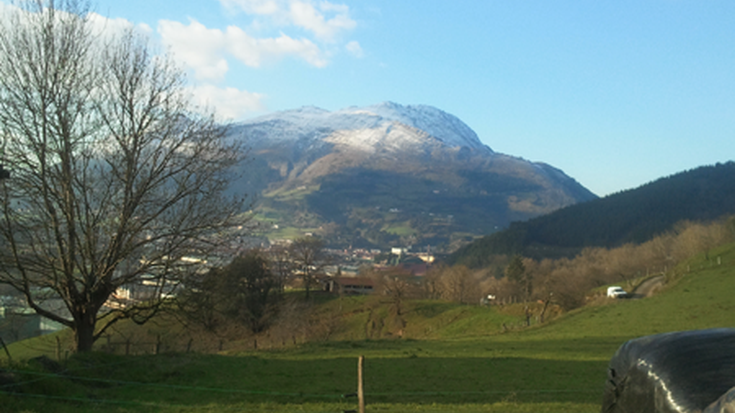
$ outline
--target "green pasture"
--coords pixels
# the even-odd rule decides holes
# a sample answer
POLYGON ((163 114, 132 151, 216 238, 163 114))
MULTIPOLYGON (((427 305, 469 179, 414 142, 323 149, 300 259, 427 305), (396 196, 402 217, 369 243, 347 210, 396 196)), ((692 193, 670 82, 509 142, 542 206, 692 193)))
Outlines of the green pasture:
POLYGON ((390 234, 400 236, 412 236, 417 234, 417 231, 411 227, 410 223, 406 222, 396 222, 386 226, 381 230, 390 234))
MULTIPOLYGON (((353 408, 356 402, 341 396, 356 390, 357 356, 365 355, 365 388, 369 411, 399 412, 404 411, 531 411, 593 411, 598 401, 604 376, 605 361, 590 357, 591 350, 574 354, 563 349, 581 344, 570 342, 545 343, 546 350, 541 351, 534 342, 517 343, 512 341, 490 343, 485 340, 434 341, 382 341, 336 342, 307 345, 293 351, 223 355, 179 354, 128 357, 97 354, 72 357, 66 364, 68 371, 61 375, 50 373, 34 363, 24 363, 21 384, 8 389, 19 393, 2 397, 3 405, 16 411, 40 412, 50 409, 54 411, 186 412, 233 411, 284 411, 339 412, 353 408)), ((15 371, 11 362, 6 368, 15 371)))
POLYGON ((268 239, 273 240, 292 239, 296 239, 304 237, 306 233, 311 232, 316 230, 307 228, 306 229, 286 226, 287 227, 282 227, 276 230, 272 230, 269 232, 267 234, 268 239))
POLYGON ((319 190, 319 185, 310 185, 308 186, 304 186, 292 189, 285 189, 281 188, 274 191, 264 192, 263 196, 267 198, 273 198, 281 202, 285 202, 298 201, 303 200, 305 196, 309 195, 311 193, 319 190))
POLYGON ((344 313, 344 327, 328 341, 312 342, 288 348, 253 351, 232 349, 218 354, 177 353, 134 356, 118 356, 100 353, 73 356, 63 363, 63 371, 57 373, 27 358, 40 354, 40 350, 52 348, 54 337, 45 337, 9 345, 13 360, 1 355, 0 410, 11 412, 338 412, 357 408, 356 399, 341 397, 356 390, 358 356, 365 356, 365 392, 368 412, 599 412, 608 359, 624 341, 635 337, 669 331, 735 326, 732 295, 735 285, 735 246, 730 245, 677 268, 668 275, 669 282, 659 295, 641 300, 605 300, 532 327, 504 329, 500 325, 522 324, 517 312, 495 307, 488 308, 427 301, 413 302, 406 312, 406 331, 402 338, 365 339, 365 324, 384 309, 365 299, 333 300, 323 304, 326 314, 338 308, 344 313), (720 257, 720 266, 712 257, 720 257))

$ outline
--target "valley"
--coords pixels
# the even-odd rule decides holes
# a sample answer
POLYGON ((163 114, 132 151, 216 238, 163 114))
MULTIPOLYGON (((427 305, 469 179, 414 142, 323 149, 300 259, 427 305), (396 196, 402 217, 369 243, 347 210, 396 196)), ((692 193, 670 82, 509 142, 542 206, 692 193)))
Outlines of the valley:
POLYGON ((0 0, 0 413, 406 413, 735 413, 735 180, 732 54, 734 2, 586 2, 572 6, 548 2, 423 2, 303 0, 136 1, 0 0))
MULTIPOLYGON (((350 410, 354 402, 342 396, 354 391, 356 358, 367 358, 366 387, 370 409, 388 412, 598 412, 607 362, 616 349, 629 338, 669 331, 733 326, 729 293, 735 264, 731 194, 733 163, 699 168, 601 199, 552 166, 494 152, 458 119, 434 108, 385 104, 332 112, 307 107, 232 126, 230 139, 249 139, 251 159, 228 190, 233 194, 251 193, 250 223, 217 235, 224 246, 207 260, 186 256, 201 267, 172 295, 161 298, 162 310, 142 327, 131 321, 119 322, 96 341, 91 352, 75 353, 70 329, 8 344, 0 360, 0 402, 13 412, 89 412, 112 407, 121 412, 295 411, 318 412, 350 410), (617 300, 604 297, 609 285, 621 285, 638 300, 617 300), (231 268, 230 258, 250 258, 231 268)), ((144 305, 149 298, 138 298, 130 302, 144 305)))

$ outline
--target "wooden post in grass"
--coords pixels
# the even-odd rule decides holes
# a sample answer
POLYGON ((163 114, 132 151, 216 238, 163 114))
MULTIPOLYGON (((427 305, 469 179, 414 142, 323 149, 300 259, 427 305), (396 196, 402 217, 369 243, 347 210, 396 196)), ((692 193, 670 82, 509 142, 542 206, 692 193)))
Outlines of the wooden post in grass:
POLYGON ((358 385, 357 389, 358 401, 358 413, 365 413, 365 404, 363 386, 363 374, 364 360, 364 356, 361 355, 358 360, 358 385))
POLYGON ((363 378, 364 356, 359 356, 358 361, 358 375, 357 392, 343 395, 342 397, 348 398, 357 396, 358 400, 358 410, 346 410, 342 413, 365 413, 365 404, 363 386, 363 378))

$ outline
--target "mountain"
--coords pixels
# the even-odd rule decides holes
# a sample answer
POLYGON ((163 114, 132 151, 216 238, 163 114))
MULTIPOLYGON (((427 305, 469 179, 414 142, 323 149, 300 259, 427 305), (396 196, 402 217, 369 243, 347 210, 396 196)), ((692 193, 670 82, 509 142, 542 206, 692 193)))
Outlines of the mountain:
POLYGON ((447 245, 455 240, 493 232, 514 221, 528 219, 596 196, 559 170, 545 163, 536 163, 495 152, 481 142, 475 132, 457 117, 430 106, 418 105, 405 106, 389 102, 361 108, 353 107, 332 112, 313 107, 278 112, 233 125, 230 132, 232 139, 242 139, 249 148, 250 161, 235 189, 256 195, 258 218, 283 233, 317 232, 334 245, 372 246, 387 247, 394 245, 447 245))
POLYGON ((614 247, 629 243, 641 243, 674 228, 675 224, 684 220, 697 221, 710 221, 725 216, 735 214, 735 161, 702 167, 663 178, 636 188, 591 201, 570 206, 524 222, 514 222, 508 229, 482 238, 458 250, 449 258, 449 262, 463 264, 473 267, 480 267, 486 264, 489 257, 495 254, 520 254, 535 258, 551 258, 574 255, 586 247, 614 247))

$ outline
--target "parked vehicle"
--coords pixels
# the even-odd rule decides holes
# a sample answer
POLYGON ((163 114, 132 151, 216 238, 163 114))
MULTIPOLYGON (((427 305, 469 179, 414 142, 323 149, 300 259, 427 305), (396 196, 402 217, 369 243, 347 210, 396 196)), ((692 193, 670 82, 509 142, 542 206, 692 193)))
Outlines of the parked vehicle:
POLYGON ((607 289, 607 297, 612 298, 627 298, 628 295, 626 291, 621 288, 623 287, 617 286, 612 286, 607 289))

